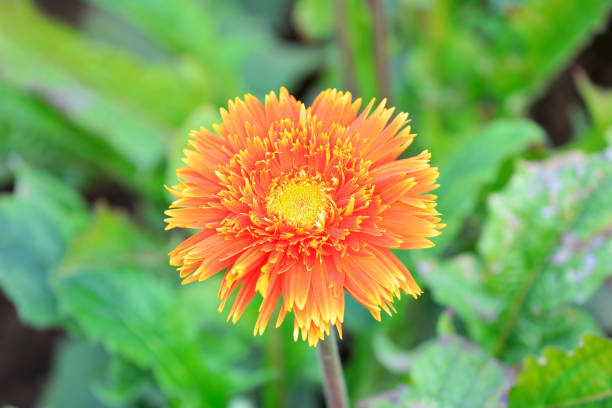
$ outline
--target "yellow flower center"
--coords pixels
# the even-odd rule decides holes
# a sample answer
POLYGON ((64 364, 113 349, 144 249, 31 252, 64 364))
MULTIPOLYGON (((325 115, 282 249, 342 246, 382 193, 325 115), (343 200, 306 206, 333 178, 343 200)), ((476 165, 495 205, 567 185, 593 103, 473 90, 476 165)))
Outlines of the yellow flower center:
POLYGON ((324 226, 326 218, 330 205, 330 198, 327 192, 329 189, 321 182, 310 177, 303 179, 291 179, 280 182, 273 186, 267 200, 267 206, 268 212, 276 215, 279 219, 299 228, 310 229, 319 229, 324 226))

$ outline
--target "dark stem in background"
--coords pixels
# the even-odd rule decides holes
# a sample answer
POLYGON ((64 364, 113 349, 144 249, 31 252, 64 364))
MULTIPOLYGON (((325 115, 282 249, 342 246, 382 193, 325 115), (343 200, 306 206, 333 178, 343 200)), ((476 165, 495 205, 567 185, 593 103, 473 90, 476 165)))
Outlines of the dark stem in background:
POLYGON ((348 397, 338 350, 336 335, 332 328, 330 335, 323 340, 319 342, 317 348, 319 359, 323 374, 323 379, 325 396, 327 408, 348 408, 348 397))
POLYGON ((344 0, 334 0, 336 21, 336 38, 340 52, 340 56, 343 76, 344 86, 354 94, 358 94, 357 83, 353 68, 354 64, 349 38, 349 30, 347 18, 346 4, 344 0))
POLYGON ((391 104, 391 93, 389 77, 389 69, 388 58, 386 50, 386 21, 384 13, 383 0, 370 0, 370 6, 372 10, 374 35, 374 44, 375 62, 377 86, 380 99, 381 98, 386 98, 391 104))

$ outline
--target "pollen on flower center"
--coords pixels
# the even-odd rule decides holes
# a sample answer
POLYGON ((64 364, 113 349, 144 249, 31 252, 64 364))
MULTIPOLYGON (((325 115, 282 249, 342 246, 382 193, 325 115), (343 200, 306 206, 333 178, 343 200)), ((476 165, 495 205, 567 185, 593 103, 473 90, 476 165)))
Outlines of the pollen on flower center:
POLYGON ((291 225, 308 229, 315 228, 320 228, 324 225, 329 206, 330 198, 327 192, 326 186, 322 183, 310 178, 299 180, 284 180, 273 186, 268 197, 267 204, 268 212, 291 225))

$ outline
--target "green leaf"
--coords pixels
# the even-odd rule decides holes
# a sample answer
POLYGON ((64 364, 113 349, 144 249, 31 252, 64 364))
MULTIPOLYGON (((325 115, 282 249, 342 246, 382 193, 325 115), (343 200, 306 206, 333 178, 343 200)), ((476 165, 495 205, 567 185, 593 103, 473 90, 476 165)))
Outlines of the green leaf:
POLYGON ((490 216, 478 246, 486 265, 486 290, 503 299, 504 307, 498 317, 496 353, 501 353, 510 337, 518 335, 515 329, 516 324, 524 315, 543 316, 561 305, 573 302, 583 303, 612 271, 605 262, 612 254, 612 188, 612 161, 601 155, 585 156, 577 153, 539 163, 521 164, 506 190, 491 197, 489 201, 490 216))
POLYGON ((468 408, 480 407, 485 408, 500 408, 505 406, 505 401, 512 379, 511 371, 500 364, 486 353, 475 346, 456 336, 448 336, 424 344, 412 353, 410 376, 411 381, 409 387, 399 395, 393 395, 394 402, 383 403, 386 398, 363 405, 369 407, 390 407, 394 406, 403 407, 468 408))
POLYGON ((612 407, 612 341, 594 335, 588 334, 583 337, 579 345, 569 353, 556 348, 546 348, 540 358, 529 357, 525 360, 523 370, 518 376, 517 383, 510 392, 509 401, 509 408, 545 408, 562 407, 599 408, 612 407))
MULTIPOLYGON (((240 57, 249 49, 228 35, 228 29, 223 34, 219 26, 227 9, 231 7, 226 4, 216 5, 211 1, 178 0, 170 2, 162 0, 151 0, 146 2, 131 0, 127 1, 113 0, 88 0, 93 4, 130 22, 170 52, 187 55, 196 59, 204 77, 215 79, 207 84, 207 95, 214 95, 214 102, 224 102, 225 96, 236 94, 241 85, 236 68, 240 66, 240 57)), ((234 13, 227 12, 228 16, 236 17, 236 10, 231 9, 234 13)))
POLYGON ((510 379, 508 374, 503 367, 482 351, 454 337, 450 337, 437 343, 431 343, 424 346, 417 354, 412 364, 411 377, 414 385, 407 395, 407 401, 436 401, 440 407, 473 407, 488 406, 493 407, 502 405, 503 396, 510 379))
POLYGON ((57 284, 61 310, 72 316, 89 339, 101 341, 110 351, 133 361, 140 366, 152 369, 159 384, 172 399, 185 405, 217 406, 226 403, 227 379, 210 371, 197 346, 196 339, 186 331, 184 320, 176 315, 173 293, 169 287, 134 269, 117 267, 111 270, 96 269, 82 270, 61 279, 57 284), (210 390, 217 388, 217 393, 206 393, 210 390))
MULTIPOLYGON (((184 289, 172 285, 170 280, 161 276, 160 265, 167 265, 166 250, 161 244, 130 224, 127 219, 102 208, 85 232, 75 239, 65 260, 54 276, 53 282, 59 296, 61 312, 75 320, 79 329, 92 341, 99 341, 113 354, 132 362, 143 369, 151 369, 155 379, 172 404, 183 406, 225 406, 230 397, 261 382, 264 378, 261 371, 251 369, 249 376, 234 366, 243 354, 237 344, 232 344, 225 352, 235 351, 235 355, 226 354, 221 363, 215 356, 229 343, 216 341, 216 350, 200 335, 201 323, 209 318, 222 319, 212 307, 205 309, 202 305, 183 298, 184 289)), ((214 301, 214 295, 199 293, 207 303, 214 301)), ((163 267, 163 273, 167 275, 169 267, 163 267)), ((217 332, 207 332, 209 336, 221 334, 217 332)))
MULTIPOLYGON (((491 351, 495 349, 497 337, 500 335, 498 322, 499 316, 507 306, 503 297, 485 289, 486 278, 481 263, 477 258, 467 255, 461 255, 445 262, 421 261, 418 265, 421 276, 432 290, 434 298, 438 303, 451 307, 464 322, 471 338, 491 351)), ((502 355, 505 361, 518 361, 528 354, 539 351, 544 345, 555 345, 561 347, 570 347, 584 332, 599 332, 598 326, 595 320, 586 311, 564 305, 544 314, 535 315, 524 313, 516 323, 513 335, 509 338, 502 355)))
MULTIPOLYGON (((513 156, 527 149, 532 144, 544 141, 544 132, 531 121, 518 119, 516 120, 498 120, 487 126, 472 138, 452 152, 452 155, 440 164, 439 188, 435 193, 438 197, 438 210, 442 213, 442 217, 447 226, 440 237, 436 238, 436 248, 440 251, 454 238, 460 229, 463 219, 475 207, 478 190, 486 183, 493 181, 503 160, 513 156)), ((434 155, 434 165, 437 165, 436 160, 434 155)))
MULTIPOLYGON (((0 130, 8 140, 7 150, 20 152, 26 158, 67 174, 65 178, 75 178, 79 181, 112 177, 149 197, 161 199, 164 191, 160 189, 159 165, 164 153, 165 135, 169 133, 170 125, 163 119, 163 115, 151 112, 139 102, 163 107, 165 101, 172 103, 173 96, 166 94, 166 89, 174 93, 184 87, 186 94, 175 98, 189 98, 187 94, 197 89, 197 79, 185 79, 178 66, 158 63, 146 63, 128 55, 124 52, 116 52, 98 43, 85 41, 84 37, 40 16, 25 2, 7 1, 0 19, 8 18, 12 21, 6 25, 0 22, 0 60, 4 61, 0 82, 9 89, 0 98, 0 130), (21 33, 23 27, 31 28, 21 33), (139 87, 145 88, 141 93, 139 87)), ((192 97, 199 103, 199 94, 192 97)))
MULTIPOLYGON (((4 104, 19 104, 21 97, 13 94, 20 92, 35 100, 38 105, 45 105, 48 110, 55 110, 54 115, 69 123, 83 133, 89 133, 82 138, 98 139, 97 143, 106 145, 105 150, 113 149, 112 154, 104 154, 98 157, 101 167, 116 156, 120 156, 121 160, 129 161, 132 168, 129 174, 149 171, 156 166, 163 156, 164 136, 168 132, 167 127, 156 120, 150 120, 144 112, 127 109, 120 101, 106 95, 104 90, 99 91, 76 79, 75 75, 61 65, 51 64, 42 56, 0 34, 0 60, 9 61, 0 78, 16 89, 4 96, 7 100, 4 104), (31 68, 44 66, 44 70, 31 68)), ((14 118, 20 118, 26 114, 16 114, 7 106, 0 115, 10 122, 14 118)), ((64 145, 68 142, 77 146, 84 142, 67 137, 64 145)), ((35 118, 29 126, 33 127, 39 121, 35 118)), ((39 113, 44 117, 50 114, 39 113)), ((34 110, 30 107, 27 112, 34 110)))
POLYGON ((110 351, 134 362, 140 366, 152 369, 157 380, 170 398, 185 405, 217 406, 226 402, 227 380, 210 372, 197 346, 195 333, 189 331, 184 316, 178 315, 177 301, 175 293, 167 282, 142 269, 142 248, 148 246, 144 235, 133 229, 125 220, 105 210, 101 210, 85 233, 75 240, 66 259, 55 277, 54 284, 58 293, 62 312, 73 318, 89 339, 102 342, 110 351), (205 383, 218 389, 218 393, 206 393, 205 383))
MULTIPOLYGON (((44 80, 47 71, 63 73, 74 78, 83 86, 109 98, 117 105, 150 122, 166 127, 179 125, 187 114, 205 98, 210 95, 208 91, 213 80, 204 76, 198 67, 188 61, 177 61, 177 63, 148 63, 124 52, 119 52, 101 44, 88 41, 72 30, 43 17, 37 13, 28 1, 0 0, 0 6, 3 11, 0 15, 0 41, 12 45, 10 49, 21 49, 28 58, 39 61, 35 70, 27 70, 31 75, 31 80, 44 80)), ((9 67, 19 56, 13 53, 4 53, 5 47, 0 47, 0 55, 9 67)))
POLYGON ((93 219, 88 228, 72 241, 68 252, 61 265, 60 269, 54 275, 61 278, 78 271, 84 266, 98 266, 112 267, 116 266, 145 268, 152 273, 168 272, 167 257, 164 244, 158 237, 134 226, 125 214, 118 214, 101 205, 96 209, 93 219))
POLYGON ((84 204, 74 190, 49 175, 40 173, 23 165, 18 170, 16 176, 16 185, 14 194, 0 196, 0 222, 4 231, 0 236, 0 286, 16 306, 21 319, 29 324, 39 327, 46 327, 60 323, 62 319, 57 310, 57 298, 49 283, 49 273, 63 258, 70 240, 87 225, 88 215, 84 204))
POLYGON ((106 406, 97 399, 93 392, 93 384, 101 380, 105 373, 108 362, 108 356, 101 347, 87 343, 75 341, 71 341, 60 345, 59 350, 56 354, 52 373, 41 400, 37 405, 52 408, 75 407, 84 407, 101 408, 106 406))
POLYGON ((489 198, 489 217, 479 244, 481 258, 464 254, 444 262, 422 261, 418 268, 438 302, 452 307, 465 322, 472 338, 505 360, 516 361, 546 345, 566 346, 587 331, 598 331, 597 325, 589 314, 570 305, 584 303, 612 272, 605 262, 612 255, 612 209, 609 204, 612 200, 612 162, 604 155, 571 154, 539 163, 521 163, 506 189, 489 198))
POLYGON ((135 167, 116 151, 105 141, 94 136, 84 129, 69 122, 41 99, 25 93, 14 87, 7 84, 0 80, 0 142, 0 157, 8 158, 17 153, 27 161, 55 172, 60 172, 68 179, 74 179, 79 183, 84 176, 91 177, 96 174, 112 175, 120 179, 130 179, 135 171, 135 167))

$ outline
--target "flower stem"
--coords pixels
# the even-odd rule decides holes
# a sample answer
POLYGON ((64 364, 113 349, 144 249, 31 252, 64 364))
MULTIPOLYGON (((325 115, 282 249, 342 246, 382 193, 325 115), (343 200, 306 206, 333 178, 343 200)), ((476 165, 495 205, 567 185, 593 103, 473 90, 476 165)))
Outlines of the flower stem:
POLYGON ((324 390, 327 408, 348 408, 348 398, 338 350, 337 342, 335 333, 332 329, 332 333, 325 339, 319 342, 317 349, 320 363, 323 374, 324 390))
POLYGON ((388 102, 391 103, 391 90, 389 74, 389 69, 388 56, 386 48, 386 30, 387 30, 383 4, 383 0, 370 0, 370 4, 372 12, 374 29, 374 48, 375 58, 376 76, 378 91, 378 96, 381 98, 387 98, 388 102))
POLYGON ((354 70, 353 71, 354 64, 350 41, 349 25, 346 7, 345 0, 334 0, 336 24, 336 38, 338 45, 340 51, 344 85, 348 90, 354 94, 358 94, 357 81, 354 70))

